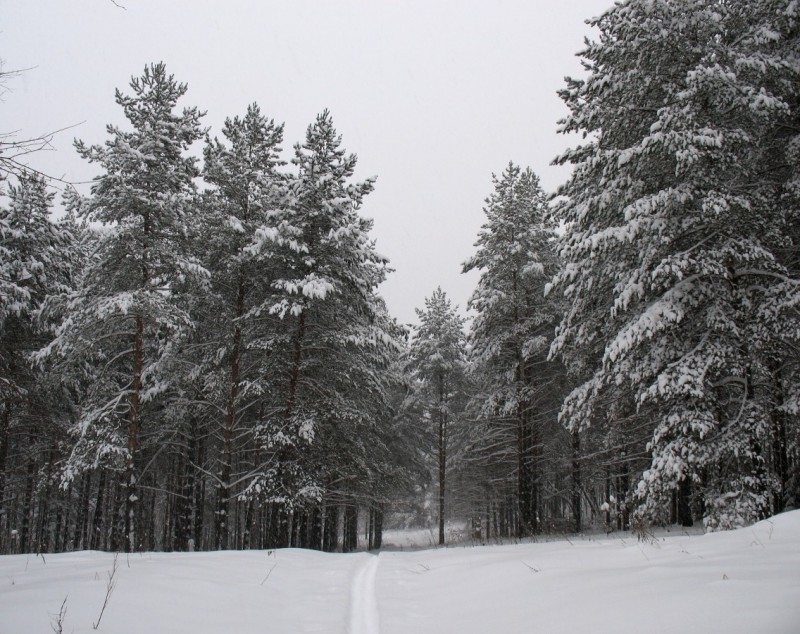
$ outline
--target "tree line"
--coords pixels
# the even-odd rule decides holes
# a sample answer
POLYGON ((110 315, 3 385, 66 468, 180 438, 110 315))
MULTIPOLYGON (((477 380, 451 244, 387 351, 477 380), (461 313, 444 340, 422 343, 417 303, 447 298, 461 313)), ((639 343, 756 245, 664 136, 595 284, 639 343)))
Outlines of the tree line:
POLYGON ((583 141, 554 160, 573 167, 571 176, 546 203, 533 174, 512 165, 494 181, 475 255, 463 265, 482 274, 470 304, 476 314, 469 337, 467 357, 475 383, 471 386, 473 419, 462 439, 460 493, 476 517, 482 508, 482 534, 525 535, 560 527, 578 531, 588 523, 645 530, 648 523, 703 523, 708 530, 735 528, 798 505, 798 341, 799 259, 800 73, 798 4, 777 0, 741 2, 624 1, 590 22, 600 35, 581 52, 587 77, 569 80, 560 95, 569 110, 560 131, 580 135, 583 141))
POLYGON ((251 105, 243 116, 226 120, 220 139, 207 136, 197 108, 176 109, 187 88, 156 63, 130 82, 131 93, 116 92, 128 127, 108 126, 108 139, 101 146, 75 142, 78 153, 101 169, 87 197, 67 191, 65 218, 54 224, 48 218, 53 196, 38 176, 23 177, 8 189, 9 206, 4 211, 3 333, 2 524, 3 549, 105 548, 126 550, 298 546, 354 548, 358 506, 366 508, 378 540, 385 500, 412 483, 415 457, 394 428, 391 403, 400 381, 394 365, 406 333, 389 316, 376 288, 389 270, 370 237, 371 222, 358 213, 374 182, 351 182, 357 158, 344 150, 328 111, 320 114, 294 149, 291 171, 284 169, 281 154, 283 128, 251 105), (206 135, 202 166, 186 150, 206 135))
POLYGON ((0 217, 0 551, 227 549, 285 546, 353 550, 363 532, 368 547, 380 547, 385 512, 435 517, 444 544, 447 517, 469 519, 475 538, 522 537, 548 532, 702 521, 709 530, 741 526, 798 504, 798 406, 800 143, 800 8, 784 0, 731 3, 700 0, 629 0, 591 21, 600 36, 581 52, 587 77, 569 80, 560 94, 569 111, 560 129, 584 138, 555 161, 572 166, 572 174, 553 196, 544 192, 534 171, 511 163, 494 177, 474 255, 462 267, 480 273, 466 322, 441 288, 431 292, 410 332, 390 316, 377 288, 391 270, 370 236, 372 223, 359 213, 374 181, 353 182, 356 157, 346 152, 327 110, 315 119, 287 165, 282 158, 283 128, 255 105, 225 122, 219 139, 201 127, 201 111, 177 105, 188 89, 155 63, 115 96, 127 127, 109 126, 104 144, 76 143, 77 152, 100 170, 87 196, 67 188, 60 220, 52 221, 53 194, 40 174, 8 171, 0 217), (202 161, 188 151, 202 141, 202 161))

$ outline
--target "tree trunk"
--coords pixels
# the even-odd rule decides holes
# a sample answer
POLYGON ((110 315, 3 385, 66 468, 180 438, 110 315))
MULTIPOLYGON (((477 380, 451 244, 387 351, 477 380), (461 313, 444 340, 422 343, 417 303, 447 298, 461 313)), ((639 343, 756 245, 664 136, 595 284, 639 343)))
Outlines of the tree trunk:
POLYGON ((57 509, 54 524, 55 530, 52 542, 50 548, 52 552, 64 552, 65 546, 67 531, 67 527, 69 523, 69 506, 73 490, 71 484, 66 491, 62 494, 57 485, 54 485, 54 496, 57 501, 57 509))
MULTIPOLYGON (((536 452, 537 448, 537 442, 532 415, 532 405, 527 399, 523 399, 518 405, 517 419, 518 501, 518 518, 516 536, 521 538, 535 534, 538 529, 538 478, 536 472, 538 468, 536 452)), ((519 354, 516 372, 516 379, 520 390, 528 390, 533 384, 533 378, 530 369, 523 366, 523 360, 519 354)))
POLYGON ((6 478, 7 460, 10 442, 10 423, 11 417, 10 406, 6 401, 2 406, 2 411, 0 414, 0 518, 6 518, 6 513, 5 488, 6 478))
POLYGON ((136 455, 138 450, 139 416, 140 397, 142 385, 142 375, 144 359, 144 350, 143 339, 144 321, 142 315, 136 315, 136 330, 134 342, 133 361, 133 376, 129 401, 128 432, 127 452, 125 460, 124 484, 125 490, 125 552, 134 552, 137 548, 136 536, 137 482, 135 467, 136 455))
POLYGON ((169 486, 169 478, 166 466, 159 469, 156 474, 156 484, 157 490, 153 492, 153 496, 151 520, 152 528, 148 549, 151 548, 157 552, 163 552, 165 549, 165 537, 167 532, 169 515, 168 510, 168 506, 169 502, 167 494, 169 486))
POLYGON ((246 550, 253 548, 253 540, 252 536, 256 518, 254 499, 250 499, 246 505, 242 532, 241 549, 246 550))
POLYGON ((305 312, 301 312, 298 319, 298 327, 296 335, 294 339, 294 344, 290 374, 290 379, 287 402, 284 416, 287 421, 291 418, 296 403, 297 391, 300 375, 300 370, 302 358, 302 349, 306 326, 305 319, 305 312))
POLYGON ((606 465, 605 490, 605 497, 604 501, 606 505, 605 518, 606 532, 611 531, 611 508, 610 504, 611 492, 611 474, 610 467, 606 465))
POLYGON ((311 512, 310 527, 309 548, 317 550, 323 550, 323 514, 321 506, 315 506, 311 512))
POLYGON ((240 387, 241 342, 242 334, 240 319, 244 312, 245 288, 244 282, 240 273, 237 288, 237 295, 234 310, 234 328, 229 370, 229 390, 226 414, 223 427, 223 446, 222 459, 219 477, 217 516, 217 549, 227 549, 229 544, 229 523, 228 516, 230 511, 229 488, 232 472, 233 450, 233 435, 237 411, 237 399, 240 387))
POLYGON ((373 534, 373 542, 372 547, 376 550, 380 550, 382 547, 382 537, 384 513, 382 504, 377 504, 373 510, 374 515, 373 534))
POLYGON ((189 541, 193 539, 193 512, 195 487, 194 476, 195 469, 191 462, 195 459, 196 429, 196 419, 192 414, 190 418, 186 452, 181 457, 181 466, 178 478, 180 495, 176 501, 175 516, 174 550, 186 552, 194 548, 194 543, 189 541))
POLYGON ((343 537, 342 552, 352 552, 358 549, 358 508, 354 503, 345 506, 344 518, 343 537))
POLYGON ((574 529, 576 533, 580 533, 582 529, 582 522, 581 493, 582 489, 580 457, 580 433, 576 430, 572 432, 572 506, 574 521, 574 529))
POLYGON ((689 476, 685 476, 680 483, 678 492, 677 509, 677 519, 681 526, 688 527, 693 526, 693 520, 691 510, 691 495, 692 489, 691 484, 691 480, 689 476))
MULTIPOLYGON (((517 445, 516 449, 517 465, 517 510, 518 520, 515 534, 519 539, 530 535, 532 530, 532 518, 531 514, 532 500, 532 483, 530 469, 531 465, 529 427, 529 409, 528 404, 522 396, 527 385, 527 377, 524 371, 524 361, 522 351, 522 342, 515 336, 515 345, 514 386, 517 398, 516 413, 516 435, 517 445)), ((518 280, 517 271, 512 271, 513 326, 516 327, 520 323, 518 297, 518 280)))
POLYGON ((445 502, 446 480, 447 438, 446 401, 446 397, 444 379, 440 373, 439 380, 439 404, 438 439, 438 469, 439 491, 439 512, 438 541, 439 545, 445 545, 445 502))
POLYGON ((628 493, 630 484, 629 477, 629 468, 627 460, 627 453, 624 449, 622 454, 623 460, 621 467, 621 472, 618 478, 618 494, 619 498, 618 503, 621 507, 621 511, 618 515, 618 529, 627 531, 630 527, 630 513, 628 497, 628 493))
POLYGON ((270 514, 267 539, 267 548, 279 548, 289 546, 290 541, 289 526, 289 516, 284 505, 279 503, 272 503, 270 506, 270 514))
POLYGON ((20 552, 29 552, 30 546, 29 540, 33 498, 33 494, 35 475, 35 463, 31 457, 26 470, 25 489, 23 504, 20 535, 20 552))
POLYGON ((338 525, 339 507, 333 504, 326 505, 325 514, 324 529, 322 549, 326 552, 333 552, 337 549, 338 535, 338 525))
POLYGON ((80 499, 71 546, 70 550, 78 550, 89 549, 89 503, 91 487, 91 472, 86 472, 82 478, 80 494, 80 499))
POLYGON ((367 544, 367 550, 374 550, 374 540, 375 518, 375 510, 371 504, 368 508, 368 515, 366 525, 366 529, 365 533, 367 544))
MULTIPOLYGON (((193 488, 192 497, 192 525, 191 542, 189 543, 190 549, 205 549, 210 547, 203 538, 204 518, 206 495, 205 479, 201 477, 197 477, 196 468, 190 464, 193 488)), ((203 441, 195 425, 192 432, 196 447, 194 451, 193 458, 196 465, 202 465, 205 457, 205 449, 203 441)))
MULTIPOLYGON (((109 548, 115 551, 123 551, 126 549, 128 542, 126 531, 127 517, 126 510, 127 488, 124 481, 109 482, 109 493, 107 497, 111 502, 107 504, 108 510, 107 514, 109 527, 107 531, 106 546, 102 549, 109 548)), ((122 476, 124 479, 124 472, 122 476)))
POLYGON ((98 491, 96 500, 91 534, 88 536, 87 545, 88 549, 103 549, 104 545, 104 522, 105 518, 104 499, 106 492, 106 470, 101 468, 99 472, 98 491))
POLYGON ((772 425, 772 460, 777 477, 778 489, 774 496, 773 507, 773 512, 777 514, 784 510, 788 501, 789 469, 789 457, 787 443, 787 434, 786 413, 782 410, 785 400, 783 382, 780 365, 774 361, 768 365, 773 378, 774 392, 773 406, 771 411, 772 425))
POLYGON ((531 460, 530 451, 530 437, 524 407, 520 405, 520 410, 517 417, 517 503, 519 520, 516 535, 520 538, 530 535, 532 530, 532 518, 531 514, 532 500, 532 479, 530 471, 531 460))

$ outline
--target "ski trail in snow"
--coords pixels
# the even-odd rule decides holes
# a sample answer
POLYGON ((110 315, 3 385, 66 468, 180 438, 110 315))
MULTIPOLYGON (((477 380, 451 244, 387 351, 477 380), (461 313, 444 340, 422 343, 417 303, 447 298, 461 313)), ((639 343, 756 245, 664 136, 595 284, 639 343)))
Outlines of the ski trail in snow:
POLYGON ((379 616, 375 588, 375 582, 379 561, 379 555, 367 555, 365 561, 359 565, 354 576, 351 588, 349 623, 348 634, 379 634, 379 616))

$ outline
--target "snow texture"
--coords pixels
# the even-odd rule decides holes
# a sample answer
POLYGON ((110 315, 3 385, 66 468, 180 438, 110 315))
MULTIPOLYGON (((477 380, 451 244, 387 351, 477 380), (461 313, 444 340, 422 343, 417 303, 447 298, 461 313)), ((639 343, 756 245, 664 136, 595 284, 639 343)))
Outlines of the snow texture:
POLYGON ((350 602, 349 634, 378 634, 380 630, 379 623, 379 615, 375 592, 375 584, 380 555, 365 555, 366 559, 358 565, 352 584, 350 602))
MULTIPOLYGON (((462 546, 436 550, 385 551, 378 557, 362 553, 343 555, 291 549, 272 551, 182 553, 148 553, 119 557, 115 588, 97 632, 120 634, 147 632, 205 634, 227 632, 243 634, 301 632, 406 634, 503 632, 509 634, 528 632, 703 633, 797 632, 800 597, 800 512, 794 511, 737 531, 692 536, 680 529, 640 542, 632 533, 577 537, 560 541, 484 547, 462 546)), ((14 555, 0 557, 0 631, 11 633, 47 632, 67 596, 63 632, 88 633, 98 618, 114 556, 110 553, 78 552, 53 555, 14 555)), ((397 537, 387 533, 387 540, 402 546, 397 537)))

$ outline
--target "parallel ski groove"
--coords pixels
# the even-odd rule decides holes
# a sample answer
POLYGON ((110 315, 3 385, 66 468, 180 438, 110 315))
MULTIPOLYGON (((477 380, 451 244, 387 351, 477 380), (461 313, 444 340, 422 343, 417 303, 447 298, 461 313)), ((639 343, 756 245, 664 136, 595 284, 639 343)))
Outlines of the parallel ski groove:
POLYGON ((351 588, 349 624, 348 634, 379 634, 380 622, 375 589, 375 583, 379 561, 379 556, 367 555, 363 563, 359 565, 354 576, 351 588))

